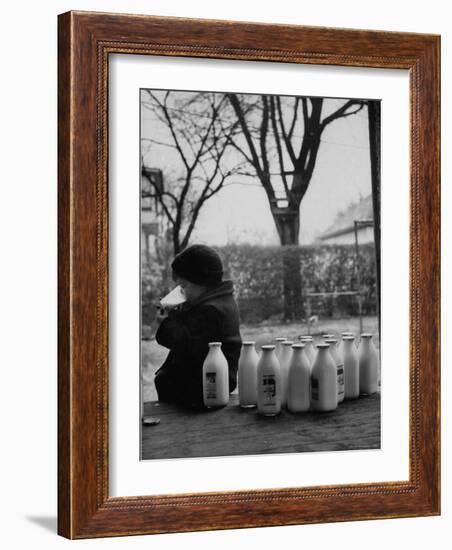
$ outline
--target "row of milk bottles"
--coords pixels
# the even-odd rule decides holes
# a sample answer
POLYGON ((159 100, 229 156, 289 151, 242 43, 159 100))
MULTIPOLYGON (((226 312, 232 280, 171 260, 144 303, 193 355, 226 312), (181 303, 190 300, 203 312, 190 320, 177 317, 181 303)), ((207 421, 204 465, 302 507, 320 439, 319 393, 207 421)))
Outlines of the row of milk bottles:
MULTIPOLYGON (((283 338, 276 338, 276 345, 262 345, 260 355, 256 352, 255 341, 243 341, 238 370, 239 406, 246 408, 257 407, 259 413, 266 416, 276 416, 284 405, 290 412, 319 411, 332 411, 345 399, 358 398, 360 394, 374 394, 378 389, 378 354, 372 340, 372 334, 366 333, 362 334, 358 350, 355 344, 355 337, 350 333, 343 333, 339 346, 334 334, 323 335, 323 341, 314 345, 312 336, 301 336, 298 344, 283 338)), ((203 367, 203 390, 204 404, 208 407, 219 407, 227 405, 229 398, 229 381, 227 360, 221 351, 221 342, 211 342, 203 367)))

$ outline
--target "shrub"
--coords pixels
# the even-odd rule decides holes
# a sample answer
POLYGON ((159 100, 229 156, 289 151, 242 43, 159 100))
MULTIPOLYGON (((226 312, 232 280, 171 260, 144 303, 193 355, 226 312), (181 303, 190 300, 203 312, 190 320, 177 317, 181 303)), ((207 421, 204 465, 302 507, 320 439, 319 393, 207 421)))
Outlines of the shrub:
MULTIPOLYGON (((242 322, 257 323, 273 318, 282 318, 284 306, 283 285, 283 255, 293 255, 299 259, 302 285, 302 298, 306 310, 308 293, 337 293, 357 290, 357 265, 354 245, 337 245, 273 247, 250 245, 230 245, 217 248, 223 260, 225 277, 234 280, 235 294, 239 306, 242 322)), ((156 310, 153 306, 168 290, 167 267, 155 262, 149 267, 143 260, 142 267, 142 324, 153 324, 156 310)), ((373 244, 360 245, 361 290, 363 299, 362 310, 364 315, 375 315, 377 296, 375 250, 373 244)), ((358 312, 358 297, 351 295, 310 298, 311 313, 326 317, 356 316, 358 312)))
MULTIPOLYGON (((299 257, 302 283, 302 299, 306 305, 306 293, 330 293, 357 290, 357 263, 354 245, 291 246, 287 247, 264 247, 248 245, 229 245, 218 249, 225 265, 225 275, 233 280, 240 309, 242 320, 246 322, 262 321, 274 316, 283 316, 283 255, 291 254, 299 257)), ((372 315, 376 313, 376 274, 375 251, 373 244, 360 245, 361 290, 363 299, 363 314, 372 315)), ((326 317, 358 314, 358 301, 356 296, 342 295, 311 299, 312 314, 319 314, 326 317)))

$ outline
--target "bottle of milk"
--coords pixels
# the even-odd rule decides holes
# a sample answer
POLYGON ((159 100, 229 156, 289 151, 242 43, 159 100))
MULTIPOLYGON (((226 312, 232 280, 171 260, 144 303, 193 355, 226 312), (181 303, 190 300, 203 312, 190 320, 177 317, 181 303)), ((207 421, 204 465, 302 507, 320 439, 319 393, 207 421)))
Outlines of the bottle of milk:
POLYGON ((358 353, 359 361, 359 370, 360 394, 365 394, 370 395, 378 391, 378 368, 379 364, 378 353, 372 340, 372 334, 368 333, 361 334, 361 340, 358 353))
POLYGON ((288 410, 295 413, 309 410, 311 397, 311 364, 305 352, 305 344, 299 343, 292 346, 293 351, 291 360, 289 366, 287 390, 287 406, 288 410))
POLYGON ((344 349, 344 337, 353 336, 354 336, 354 334, 350 332, 342 332, 341 335, 341 339, 338 345, 338 352, 341 358, 343 359, 344 349))
POLYGON ((203 364, 202 374, 203 376, 203 400, 206 407, 221 407, 227 405, 229 401, 229 372, 227 360, 221 350, 221 342, 212 342, 208 344, 209 346, 209 351, 203 364))
POLYGON ((320 342, 317 346, 318 351, 311 373, 311 406, 314 411, 331 411, 337 408, 337 399, 338 395, 337 382, 337 370, 336 365, 329 351, 329 344, 320 342))
POLYGON ((240 406, 244 408, 255 407, 257 404, 257 366, 259 357, 255 349, 255 341, 246 341, 243 342, 238 365, 238 379, 239 401, 240 406))
POLYGON ((292 341, 286 340, 281 343, 281 353, 279 359, 281 374, 281 406, 285 406, 287 402, 287 386, 288 380, 289 366, 292 356, 292 345, 295 343, 292 341))
POLYGON ((300 336, 300 342, 305 344, 305 348, 304 350, 309 360, 310 360, 311 366, 313 365, 316 355, 317 352, 314 345, 312 336, 300 336))
POLYGON ((286 341, 288 339, 285 337, 279 337, 275 338, 275 352, 276 356, 278 359, 279 360, 281 355, 282 349, 282 342, 286 341))
POLYGON ((336 338, 328 338, 330 339, 325 339, 325 343, 329 344, 330 348, 329 349, 331 355, 336 365, 337 371, 338 398, 338 403, 340 403, 344 400, 345 390, 344 369, 344 365, 342 359, 339 355, 337 347, 337 342, 336 338))
POLYGON ((281 409, 281 386, 280 365, 275 353, 275 345, 265 345, 261 347, 262 352, 259 359, 257 370, 258 389, 257 392, 257 405, 259 413, 265 416, 274 416, 280 413, 281 409))
POLYGON ((359 365, 358 356, 355 344, 355 336, 343 336, 343 353, 344 367, 345 389, 345 399, 353 399, 359 397, 359 365))

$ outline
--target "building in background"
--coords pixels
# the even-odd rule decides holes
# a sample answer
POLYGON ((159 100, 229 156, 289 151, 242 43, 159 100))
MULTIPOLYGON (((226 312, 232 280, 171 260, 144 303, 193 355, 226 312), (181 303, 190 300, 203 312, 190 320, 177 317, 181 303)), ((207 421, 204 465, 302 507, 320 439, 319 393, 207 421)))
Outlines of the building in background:
POLYGON ((156 240, 159 233, 159 204, 156 195, 163 192, 163 178, 161 170, 142 166, 141 189, 141 251, 145 256, 148 266, 150 262, 151 253, 155 252, 156 240))
POLYGON ((359 244, 374 242, 373 215, 373 210, 372 195, 369 195, 355 204, 351 204, 346 210, 338 214, 333 224, 316 239, 315 244, 355 244, 355 222, 359 222, 356 225, 357 236, 359 244))

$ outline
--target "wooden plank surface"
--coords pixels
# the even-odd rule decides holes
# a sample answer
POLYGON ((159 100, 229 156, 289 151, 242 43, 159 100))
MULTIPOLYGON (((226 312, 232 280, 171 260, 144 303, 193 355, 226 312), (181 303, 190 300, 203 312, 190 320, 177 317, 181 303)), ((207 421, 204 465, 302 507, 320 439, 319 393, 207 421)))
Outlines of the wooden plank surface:
POLYGON ((145 403, 145 414, 160 418, 160 424, 153 426, 142 425, 142 459, 152 459, 244 455, 322 451, 336 451, 380 448, 380 393, 369 396, 363 396, 358 399, 343 401, 335 411, 327 413, 305 413, 293 414, 283 409, 280 415, 273 417, 263 417, 257 414, 256 409, 242 409, 238 404, 238 396, 232 393, 229 405, 225 408, 203 412, 191 412, 166 403, 153 402, 145 403))

